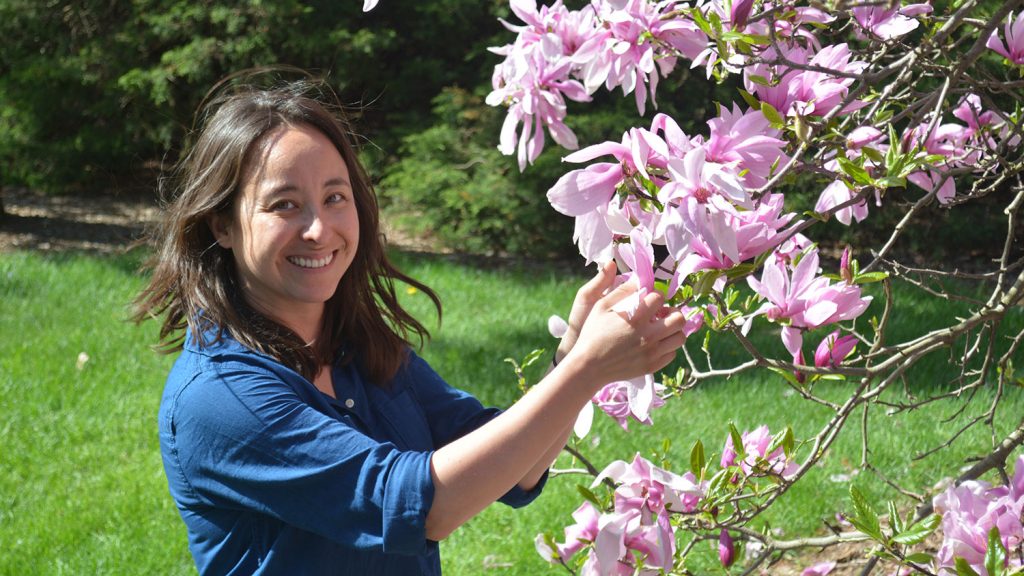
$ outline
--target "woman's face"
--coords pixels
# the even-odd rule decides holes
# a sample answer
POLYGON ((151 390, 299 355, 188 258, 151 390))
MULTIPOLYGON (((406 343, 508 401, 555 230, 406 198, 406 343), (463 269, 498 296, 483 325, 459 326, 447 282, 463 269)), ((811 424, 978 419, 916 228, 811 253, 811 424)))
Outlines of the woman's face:
POLYGON ((232 251, 244 296, 257 310, 286 325, 307 339, 317 333, 325 302, 331 297, 354 258, 358 246, 359 224, 352 187, 346 165, 338 150, 324 134, 310 126, 280 126, 256 144, 253 157, 243 176, 242 186, 231 211, 230 220, 215 217, 212 226, 219 245, 232 251))

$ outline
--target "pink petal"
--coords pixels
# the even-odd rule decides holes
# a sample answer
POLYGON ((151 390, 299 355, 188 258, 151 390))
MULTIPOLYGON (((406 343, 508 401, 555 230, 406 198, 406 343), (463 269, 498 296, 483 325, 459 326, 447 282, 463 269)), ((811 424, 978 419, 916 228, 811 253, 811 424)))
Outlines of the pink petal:
POLYGON ((547 197, 552 206, 561 213, 570 216, 581 216, 591 212, 611 199, 618 184, 622 179, 621 165, 609 163, 597 163, 582 169, 574 170, 562 176, 548 192, 547 197))

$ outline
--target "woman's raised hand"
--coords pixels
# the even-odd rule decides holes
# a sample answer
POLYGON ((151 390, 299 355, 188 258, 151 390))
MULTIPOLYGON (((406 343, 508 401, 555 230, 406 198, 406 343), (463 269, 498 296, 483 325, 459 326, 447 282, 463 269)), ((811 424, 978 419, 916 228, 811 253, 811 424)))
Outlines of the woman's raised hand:
POLYGON ((635 298, 638 287, 634 282, 627 282, 605 294, 614 281, 614 264, 605 265, 597 276, 580 289, 570 315, 568 336, 573 335, 574 339, 567 357, 580 364, 585 373, 592 376, 596 389, 610 382, 630 379, 657 371, 672 361, 685 339, 682 331, 686 320, 680 311, 664 306, 664 297, 658 292, 643 294, 632 316, 615 309, 617 304, 630 297, 635 298))

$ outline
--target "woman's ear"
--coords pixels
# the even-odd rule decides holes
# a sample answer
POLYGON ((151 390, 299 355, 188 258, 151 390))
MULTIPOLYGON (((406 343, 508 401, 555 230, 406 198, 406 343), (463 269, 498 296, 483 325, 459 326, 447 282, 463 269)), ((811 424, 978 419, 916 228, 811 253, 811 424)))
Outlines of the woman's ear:
POLYGON ((207 223, 217 243, 224 249, 231 249, 233 245, 233 238, 230 225, 230 217, 226 214, 222 212, 211 214, 207 219, 207 223))

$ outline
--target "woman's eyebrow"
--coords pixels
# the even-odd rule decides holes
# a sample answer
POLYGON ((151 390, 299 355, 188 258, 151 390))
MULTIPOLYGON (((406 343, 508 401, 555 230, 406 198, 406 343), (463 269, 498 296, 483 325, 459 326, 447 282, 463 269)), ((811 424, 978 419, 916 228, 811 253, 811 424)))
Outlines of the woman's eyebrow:
POLYGON ((328 180, 324 183, 324 187, 337 186, 346 186, 351 187, 350 182, 346 179, 342 177, 336 177, 328 180))

